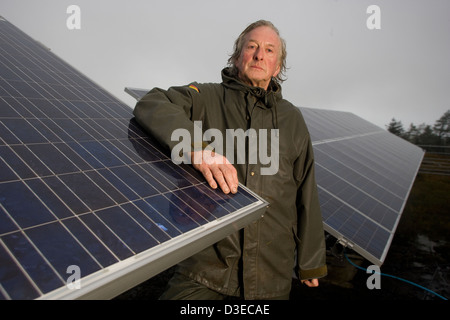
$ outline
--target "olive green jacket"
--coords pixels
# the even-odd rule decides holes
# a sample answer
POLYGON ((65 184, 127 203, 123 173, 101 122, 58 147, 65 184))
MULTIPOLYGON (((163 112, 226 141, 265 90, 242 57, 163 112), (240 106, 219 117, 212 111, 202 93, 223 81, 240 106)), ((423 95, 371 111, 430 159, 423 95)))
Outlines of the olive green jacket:
POLYGON ((166 90, 154 88, 137 103, 134 114, 139 124, 171 151, 178 143, 178 139, 172 142, 171 135, 178 128, 186 129, 194 136, 194 120, 202 120, 202 130, 213 128, 220 130, 226 136, 226 129, 253 128, 257 134, 261 134, 260 129, 267 129, 268 150, 274 138, 269 132, 273 129, 279 129, 279 164, 276 174, 262 174, 261 169, 270 165, 252 161, 239 164, 237 159, 229 159, 237 169, 239 181, 268 201, 269 205, 263 217, 242 229, 177 265, 180 272, 212 289, 224 294, 242 296, 248 299, 267 299, 289 295, 294 269, 300 279, 320 278, 327 274, 324 233, 315 180, 313 151, 309 134, 300 110, 282 98, 281 87, 273 81, 268 90, 249 86, 232 77, 227 68, 222 71, 223 82, 219 84, 204 84, 194 83, 189 86, 173 87, 166 90))

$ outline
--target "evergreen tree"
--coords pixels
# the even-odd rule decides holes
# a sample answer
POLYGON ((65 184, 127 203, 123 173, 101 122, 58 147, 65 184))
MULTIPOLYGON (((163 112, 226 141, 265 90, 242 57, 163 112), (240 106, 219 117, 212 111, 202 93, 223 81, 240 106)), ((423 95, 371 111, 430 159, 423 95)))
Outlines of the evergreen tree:
POLYGON ((433 127, 424 123, 417 126, 411 123, 407 131, 404 130, 402 122, 392 118, 391 122, 386 127, 388 131, 408 141, 417 145, 430 145, 445 146, 450 145, 450 110, 447 110, 441 118, 436 121, 433 127))
POLYGON ((398 136, 403 137, 404 131, 401 121, 396 121, 395 118, 392 118, 392 119, 388 126, 387 125, 387 130, 392 133, 398 136))
POLYGON ((420 132, 418 128, 412 123, 411 123, 409 128, 408 131, 405 132, 404 137, 407 140, 414 144, 419 144, 419 140, 420 132))
POLYGON ((420 136, 419 134, 418 144, 421 145, 425 145, 429 146, 432 145, 436 145, 438 142, 437 136, 435 135, 431 126, 431 125, 422 124, 419 126, 420 136))
POLYGON ((434 124, 433 130, 437 137, 438 143, 440 145, 446 145, 450 137, 450 110, 447 110, 441 118, 435 122, 435 126, 434 124))

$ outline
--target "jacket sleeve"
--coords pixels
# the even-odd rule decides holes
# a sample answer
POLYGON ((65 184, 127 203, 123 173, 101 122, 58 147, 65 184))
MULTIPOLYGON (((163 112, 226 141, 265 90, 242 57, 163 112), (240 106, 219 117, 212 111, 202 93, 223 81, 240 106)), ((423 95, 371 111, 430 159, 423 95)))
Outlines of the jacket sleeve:
POLYGON ((155 88, 148 92, 135 106, 133 113, 137 122, 149 133, 155 138, 165 147, 170 151, 179 141, 173 140, 172 135, 176 129, 185 129, 190 135, 190 137, 194 137, 194 124, 192 120, 193 106, 195 103, 197 91, 188 86, 181 87, 172 87, 167 90, 163 90, 159 88, 155 88))
POLYGON ((318 196, 314 165, 313 148, 309 136, 304 141, 304 146, 303 151, 295 164, 295 168, 299 183, 299 187, 297 193, 297 236, 299 240, 297 248, 297 263, 296 270, 299 278, 303 280, 323 277, 327 275, 326 256, 326 250, 323 223, 318 196))

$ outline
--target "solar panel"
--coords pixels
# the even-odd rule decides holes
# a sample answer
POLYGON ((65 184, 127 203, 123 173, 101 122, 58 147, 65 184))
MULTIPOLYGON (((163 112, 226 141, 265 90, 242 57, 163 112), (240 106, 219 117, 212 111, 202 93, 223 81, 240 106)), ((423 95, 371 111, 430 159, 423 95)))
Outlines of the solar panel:
POLYGON ((352 248, 374 264, 381 265, 385 259, 424 154, 422 149, 398 137, 351 113, 336 111, 301 108, 312 138, 316 162, 316 176, 325 230, 331 234, 344 244, 352 248))
POLYGON ((132 117, 132 110, 7 21, 1 18, 0 25, 0 299, 46 299, 111 298, 147 279, 243 227, 261 216, 267 203, 242 185, 237 195, 227 195, 209 188, 197 171, 186 165, 175 165, 154 140, 144 133, 132 117))
MULTIPOLYGON (((319 197, 325 230, 346 246, 350 247, 374 264, 381 265, 386 256, 424 154, 422 149, 351 113, 347 112, 307 108, 302 107, 301 110, 310 133, 315 155, 316 177, 319 193, 319 197)), ((148 90, 128 87, 124 90, 138 100, 146 94, 148 90)))

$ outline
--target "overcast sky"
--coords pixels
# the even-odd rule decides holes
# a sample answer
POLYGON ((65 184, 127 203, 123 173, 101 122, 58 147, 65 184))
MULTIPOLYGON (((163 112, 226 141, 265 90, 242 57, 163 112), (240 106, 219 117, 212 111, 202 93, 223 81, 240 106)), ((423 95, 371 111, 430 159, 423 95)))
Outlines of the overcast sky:
POLYGON ((383 128, 393 117, 402 122, 407 130, 410 123, 433 125, 450 107, 450 0, 278 0, 274 1, 258 0, 163 0, 132 0, 122 1, 100 0, 0 0, 0 15, 48 47, 59 56, 133 108, 135 101, 123 91, 126 86, 150 89, 154 87, 168 88, 173 85, 183 85, 193 81, 204 82, 221 82, 220 73, 226 63, 236 38, 247 25, 259 19, 270 20, 276 25, 287 42, 288 79, 283 85, 283 96, 297 106, 349 111, 383 128), (66 12, 70 4, 80 7, 80 29, 70 30, 65 23, 72 16, 66 12), (374 14, 365 12, 371 4, 380 7, 380 29, 369 30, 366 23, 374 14))

